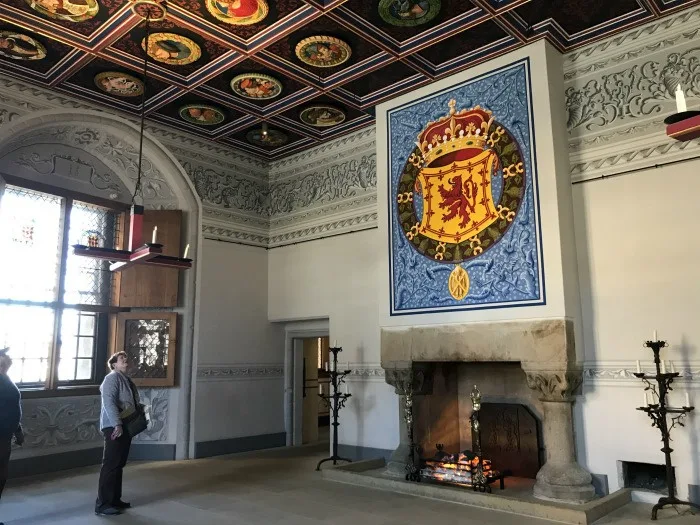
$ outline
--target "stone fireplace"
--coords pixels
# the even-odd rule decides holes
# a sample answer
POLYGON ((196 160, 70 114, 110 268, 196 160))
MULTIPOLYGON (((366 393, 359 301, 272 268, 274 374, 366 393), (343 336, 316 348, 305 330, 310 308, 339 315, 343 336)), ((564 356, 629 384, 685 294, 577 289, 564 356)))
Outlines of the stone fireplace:
MULTIPOLYGON (((410 388, 413 393, 414 441, 422 447, 425 455, 430 456, 439 443, 450 454, 471 448, 469 391, 476 384, 482 393, 484 403, 508 404, 509 417, 526 417, 527 413, 533 417, 536 436, 527 443, 520 443, 510 456, 504 455, 502 461, 510 461, 514 458, 522 459, 526 473, 540 465, 533 491, 538 498, 571 503, 584 503, 595 497, 590 474, 576 463, 572 417, 572 403, 581 383, 582 371, 576 360, 572 321, 564 319, 549 319, 381 329, 381 358, 387 381, 400 397, 410 388)), ((409 452, 409 443, 402 402, 400 406, 400 443, 387 467, 387 473, 403 477, 409 452)), ((511 432, 495 424, 491 431, 511 432)), ((511 465, 493 465, 498 469, 510 470, 511 465)), ((495 443, 508 437, 494 436, 495 443)))

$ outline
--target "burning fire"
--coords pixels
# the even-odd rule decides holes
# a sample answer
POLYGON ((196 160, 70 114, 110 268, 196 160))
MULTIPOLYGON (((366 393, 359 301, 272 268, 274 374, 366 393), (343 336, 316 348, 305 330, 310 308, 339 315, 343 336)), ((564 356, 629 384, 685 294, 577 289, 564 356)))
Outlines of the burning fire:
MULTIPOLYGON (((440 459, 429 459, 424 461, 424 466, 421 470, 421 476, 435 480, 459 484, 472 485, 472 473, 475 472, 479 464, 479 457, 473 454, 467 455, 461 452, 453 455, 446 454, 440 459)), ((483 472, 487 479, 495 477, 499 474, 493 469, 490 460, 483 459, 483 472)))

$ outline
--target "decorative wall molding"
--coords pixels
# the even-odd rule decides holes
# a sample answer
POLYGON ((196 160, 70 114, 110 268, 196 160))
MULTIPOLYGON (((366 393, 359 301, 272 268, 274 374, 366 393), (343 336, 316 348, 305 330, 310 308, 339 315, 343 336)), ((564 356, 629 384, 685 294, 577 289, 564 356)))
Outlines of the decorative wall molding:
POLYGON ((352 372, 346 376, 349 381, 359 381, 378 380, 384 382, 385 376, 386 376, 385 371, 379 364, 354 364, 350 363, 349 366, 352 372))
POLYGON ((302 228, 289 232, 283 234, 273 235, 269 238, 269 247, 272 248, 297 243, 303 241, 314 240, 333 235, 343 234, 375 228, 377 224, 378 213, 375 211, 355 217, 328 222, 321 224, 302 228))
MULTIPOLYGON (((642 387, 641 381, 633 375, 636 371, 636 361, 628 361, 593 361, 584 363, 583 373, 584 385, 593 385, 597 384, 623 387, 627 386, 642 387)), ((700 387, 700 362, 681 363, 674 360, 674 370, 681 375, 674 381, 674 385, 692 384, 693 388, 700 387)), ((648 373, 656 373, 652 360, 640 361, 641 371, 648 373)))
POLYGON ((697 106, 700 101, 700 46, 697 42, 700 35, 700 8, 696 7, 605 40, 568 54, 565 58, 565 91, 570 138, 569 142, 572 180, 576 181, 693 157, 699 154, 700 140, 684 143, 674 141, 665 135, 664 116, 676 112, 674 89, 680 84, 685 92, 689 107, 697 106))
POLYGON ((236 364, 234 365, 203 365, 198 367, 197 372, 197 379, 201 381, 251 380, 266 379, 284 379, 284 365, 280 364, 236 364))

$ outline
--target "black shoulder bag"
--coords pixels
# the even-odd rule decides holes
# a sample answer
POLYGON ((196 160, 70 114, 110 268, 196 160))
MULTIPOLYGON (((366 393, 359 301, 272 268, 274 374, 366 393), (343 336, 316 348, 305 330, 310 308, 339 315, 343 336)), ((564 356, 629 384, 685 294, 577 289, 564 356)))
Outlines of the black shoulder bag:
POLYGON ((122 419, 123 428, 126 434, 132 438, 136 436, 147 429, 148 425, 148 422, 142 405, 137 402, 136 395, 136 388, 133 382, 129 378, 129 384, 132 391, 132 395, 135 409, 133 413, 122 419))

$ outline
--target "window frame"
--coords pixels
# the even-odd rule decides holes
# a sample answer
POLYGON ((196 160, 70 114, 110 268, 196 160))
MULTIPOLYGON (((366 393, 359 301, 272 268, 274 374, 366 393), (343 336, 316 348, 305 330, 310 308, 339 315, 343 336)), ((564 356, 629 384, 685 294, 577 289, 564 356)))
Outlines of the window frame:
POLYGON ((36 383, 18 386, 24 398, 60 397, 62 396, 95 394, 99 392, 98 387, 106 373, 106 366, 101 366, 108 358, 110 339, 110 315, 130 309, 110 305, 68 304, 64 302, 67 263, 69 252, 70 214, 75 200, 113 210, 123 217, 130 205, 10 175, 0 174, 0 200, 7 185, 51 195, 62 198, 60 223, 61 243, 57 274, 56 301, 40 301, 0 299, 0 305, 34 306, 52 308, 54 315, 53 338, 49 353, 46 380, 43 385, 36 383), (95 348, 93 354, 93 380, 58 381, 58 369, 61 346, 62 313, 67 310, 96 313, 95 348))

